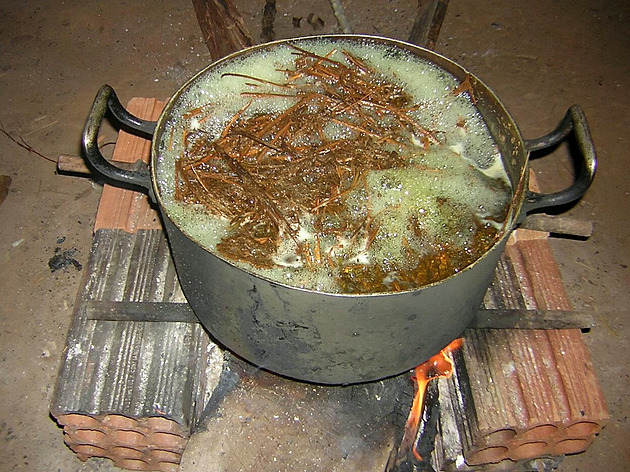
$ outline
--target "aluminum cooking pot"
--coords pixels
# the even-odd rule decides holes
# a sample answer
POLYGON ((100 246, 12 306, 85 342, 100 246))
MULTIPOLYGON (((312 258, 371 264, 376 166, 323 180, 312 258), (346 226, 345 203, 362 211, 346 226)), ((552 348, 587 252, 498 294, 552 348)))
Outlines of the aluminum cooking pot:
MULTIPOLYGON (((191 79, 171 98, 157 122, 144 121, 128 113, 120 103, 111 87, 104 86, 96 97, 83 133, 83 145, 86 157, 94 169, 119 185, 143 188, 160 209, 181 285, 191 307, 214 340, 239 356, 262 368, 296 379, 325 384, 345 384, 376 380, 401 373, 423 362, 461 334, 470 323, 481 303, 510 233, 530 211, 571 202, 583 195, 593 179, 596 165, 595 151, 583 112, 576 106, 571 107, 555 131, 538 139, 524 141, 516 124, 494 93, 475 76, 453 61, 417 46, 390 39, 359 35, 332 35, 326 39, 381 44, 409 52, 443 69, 460 81, 469 80, 476 99, 476 105, 499 149, 513 192, 508 219, 494 245, 472 264, 455 274, 438 282, 402 292, 366 294, 332 294, 297 288, 256 275, 225 260, 190 237, 176 224, 163 203, 155 172, 155 165, 165 125, 178 101, 206 72, 227 61, 247 55, 264 54, 267 49, 283 41, 261 45, 240 51, 212 64, 191 79), (557 144, 572 133, 580 150, 580 169, 573 185, 559 192, 548 194, 534 193, 528 190, 528 161, 530 152, 557 144), (97 149, 97 134, 108 109, 124 126, 152 138, 151 162, 148 166, 141 163, 133 170, 125 170, 106 160, 97 149)), ((294 44, 313 38, 287 39, 294 44)))

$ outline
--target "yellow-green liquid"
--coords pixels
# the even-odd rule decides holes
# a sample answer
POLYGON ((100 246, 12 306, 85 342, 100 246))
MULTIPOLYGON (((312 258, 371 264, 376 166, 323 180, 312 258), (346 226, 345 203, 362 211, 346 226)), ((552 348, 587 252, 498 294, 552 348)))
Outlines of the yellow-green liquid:
MULTIPOLYGON (((428 129, 434 131, 440 142, 428 145, 420 136, 407 136, 407 145, 394 150, 407 162, 405 166, 371 171, 343 199, 343 214, 356 221, 367 218, 370 223, 358 231, 321 231, 322 221, 339 230, 341 224, 316 212, 300 214, 295 235, 282 232, 271 266, 251 263, 235 259, 230 262, 258 275, 293 286, 330 293, 367 293, 410 290, 456 273, 486 251, 500 232, 512 191, 499 152, 483 120, 467 94, 453 94, 459 80, 433 64, 405 52, 369 42, 307 40, 299 42, 299 47, 352 67, 342 52, 347 51, 377 71, 380 79, 400 86, 416 106, 408 115, 428 129)), ((242 74, 277 83, 287 82, 286 70, 295 68, 296 50, 282 43, 273 49, 225 63, 201 76, 182 97, 163 133, 156 170, 161 199, 169 216, 185 233, 209 250, 225 258, 220 249, 232 230, 228 220, 211 214, 201 205, 183 203, 175 199, 175 161, 184 155, 184 134, 201 129, 209 139, 218 139, 234 115, 251 101, 240 119, 244 121, 261 114, 278 115, 297 102, 294 98, 253 99, 242 94, 251 91, 278 91, 277 86, 250 85, 253 81, 227 74, 242 74), (191 111, 204 106, 204 113, 192 116, 191 111)), ((346 126, 331 123, 324 129, 326 140, 356 139, 357 133, 346 126)), ((322 112, 314 106, 313 113, 322 112)))

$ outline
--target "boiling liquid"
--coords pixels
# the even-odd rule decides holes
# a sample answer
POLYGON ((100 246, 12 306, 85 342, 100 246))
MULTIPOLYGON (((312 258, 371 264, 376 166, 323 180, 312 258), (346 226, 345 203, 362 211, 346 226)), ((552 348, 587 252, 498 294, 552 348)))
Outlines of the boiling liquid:
MULTIPOLYGON (((231 262, 259 275, 294 286, 331 293, 348 292, 370 293, 413 289, 456 273, 481 255, 490 247, 501 230, 511 196, 511 189, 497 148, 483 120, 467 94, 454 95, 453 90, 460 84, 457 79, 432 63, 391 47, 370 42, 302 40, 297 43, 303 49, 353 67, 342 51, 347 51, 377 71, 378 76, 371 79, 398 85, 414 102, 407 115, 433 133, 435 142, 428 144, 427 137, 412 133, 404 137, 406 145, 398 146, 382 142, 384 151, 397 153, 406 165, 369 171, 360 185, 352 187, 344 196, 342 214, 364 226, 343 231, 337 216, 322 216, 319 210, 295 215, 299 222, 293 221, 294 234, 290 236, 285 229, 269 264, 253 264, 237 260, 231 262), (330 231, 322 230, 328 224, 330 231)), ((299 99, 283 97, 253 99, 246 92, 287 93, 284 88, 266 83, 287 84, 287 71, 296 69, 296 49, 281 43, 269 50, 239 57, 203 73, 181 97, 165 127, 157 158, 156 174, 162 202, 170 218, 189 236, 207 249, 224 256, 219 249, 232 230, 228 219, 209 214, 204 206, 180 202, 175 197, 175 161, 185 154, 184 136, 201 129, 206 140, 217 140, 237 113, 241 123, 260 115, 276 116, 295 104, 299 99), (257 78, 248 80, 238 74, 257 78)), ((301 136, 302 145, 322 146, 322 140, 355 140, 360 133, 345 125, 330 121, 323 130, 323 136, 301 136)), ((313 116, 322 112, 321 105, 312 108, 313 116)))

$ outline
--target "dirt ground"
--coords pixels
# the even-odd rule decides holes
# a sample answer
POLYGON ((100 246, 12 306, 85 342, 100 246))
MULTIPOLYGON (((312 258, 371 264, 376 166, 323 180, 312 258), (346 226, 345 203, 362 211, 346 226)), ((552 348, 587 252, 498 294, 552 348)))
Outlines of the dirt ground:
MULTIPOLYGON (((190 1, 68 1, 0 0, 0 122, 6 134, 0 134, 0 173, 13 179, 7 196, 0 208, 0 471, 118 471, 105 460, 90 460, 83 464, 63 443, 62 431, 48 415, 49 402, 82 274, 77 265, 87 263, 96 208, 102 187, 97 181, 56 174, 53 161, 61 154, 80 154, 80 133, 94 94, 104 82, 113 85, 124 103, 133 96, 167 98, 210 60, 190 1), (66 255, 69 266, 52 272, 48 262, 56 255, 66 255)), ((629 378, 630 291, 629 180, 627 170, 630 116, 630 2, 537 0, 527 2, 451 0, 435 50, 467 67, 495 91, 519 125, 525 138, 539 137, 554 128, 570 104, 579 103, 587 115, 600 160, 595 182, 581 201, 567 210, 569 216, 594 222, 594 233, 587 241, 555 237, 550 241, 574 307, 592 312, 598 324, 585 337, 610 408, 611 421, 587 452, 565 458, 559 471, 630 471, 629 378)), ((416 0, 343 0, 353 31, 407 39, 416 5, 416 0)), ((327 0, 277 2, 276 38, 339 31, 327 0), (293 18, 302 18, 297 29, 293 18)), ((533 164, 543 191, 555 191, 569 183, 571 168, 564 146, 533 164)), ((255 40, 259 41, 264 0, 236 2, 255 40)), ((115 140, 114 130, 104 130, 104 143, 115 140)), ((208 463, 198 470, 214 470, 208 463)))

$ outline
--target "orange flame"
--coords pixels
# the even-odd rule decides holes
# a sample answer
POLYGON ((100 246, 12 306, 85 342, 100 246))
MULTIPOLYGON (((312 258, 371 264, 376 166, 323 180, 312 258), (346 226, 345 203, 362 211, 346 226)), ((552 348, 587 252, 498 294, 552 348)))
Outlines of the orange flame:
POLYGON ((447 379, 452 375, 454 367, 454 363, 451 355, 452 351, 457 350, 463 343, 462 339, 458 338, 428 360, 415 368, 413 377, 411 377, 414 382, 415 392, 410 414, 407 420, 403 437, 399 451, 404 454, 410 448, 414 456, 419 461, 423 461, 422 457, 417 451, 414 442, 417 435, 418 429, 424 406, 424 400, 428 383, 433 379, 442 377, 447 379))

